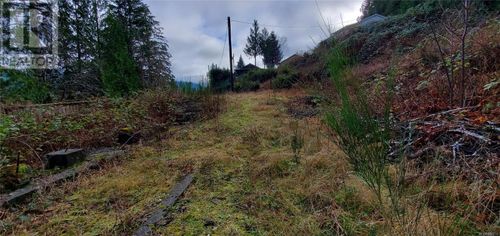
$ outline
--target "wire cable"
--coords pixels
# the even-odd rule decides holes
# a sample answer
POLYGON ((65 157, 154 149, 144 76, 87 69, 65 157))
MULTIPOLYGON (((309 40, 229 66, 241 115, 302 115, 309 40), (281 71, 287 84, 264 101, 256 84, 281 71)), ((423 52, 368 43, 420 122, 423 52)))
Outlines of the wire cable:
POLYGON ((226 27, 225 36, 224 43, 223 47, 222 52, 219 63, 218 65, 221 66, 222 62, 225 52, 225 48, 227 40, 228 34, 227 28, 226 27))
MULTIPOLYGON (((277 25, 263 24, 259 24, 260 26, 274 28, 281 28, 298 29, 309 29, 314 28, 316 29, 321 27, 319 26, 283 26, 277 25)), ((238 20, 234 20, 233 18, 232 22, 235 22, 245 24, 253 25, 253 23, 245 21, 238 20)))
MULTIPOLYGON (((260 24, 259 22, 259 26, 267 27, 271 28, 275 28, 294 29, 322 29, 322 27, 318 25, 314 26, 288 26, 278 25, 264 24, 260 24)), ((230 21, 243 24, 253 25, 253 23, 247 21, 235 20, 233 19, 230 21)), ((344 23, 354 23, 358 21, 356 20, 350 20, 348 21, 344 21, 344 23)), ((337 22, 331 22, 334 23, 340 23, 340 21, 335 21, 337 22)))

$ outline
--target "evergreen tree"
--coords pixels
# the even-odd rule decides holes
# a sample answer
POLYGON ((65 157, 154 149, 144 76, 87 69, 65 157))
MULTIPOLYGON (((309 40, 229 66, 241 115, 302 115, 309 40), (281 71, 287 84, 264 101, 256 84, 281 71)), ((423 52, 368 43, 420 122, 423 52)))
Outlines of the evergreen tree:
POLYGON ((58 0, 59 8, 59 43, 60 65, 64 68, 62 76, 57 82, 56 88, 63 93, 64 98, 74 98, 75 93, 88 94, 98 94, 101 88, 98 57, 99 59, 99 33, 101 30, 99 13, 104 11, 106 0, 58 0))
MULTIPOLYGON (((33 71, 32 76, 49 85, 51 89, 56 91, 58 96, 65 99, 81 99, 91 95, 102 95, 105 89, 109 94, 111 87, 125 89, 119 94, 127 94, 138 87, 151 87, 161 85, 167 85, 174 79, 171 70, 169 48, 161 28, 151 13, 147 5, 140 0, 54 0, 58 5, 58 35, 59 65, 61 69, 50 69, 33 71), (119 83, 109 78, 115 78, 119 76, 112 76, 112 70, 107 68, 124 68, 123 74, 128 78, 139 77, 139 86, 133 80, 125 79, 119 83), (110 31, 116 32, 116 24, 112 24, 111 18, 118 22, 122 30, 121 35, 113 35, 110 31), (122 50, 121 43, 125 42, 126 53, 122 50), (117 45, 112 45, 115 41, 120 43, 117 45)), ((42 31, 47 30, 43 24, 38 30, 42 31)))
POLYGON ((265 28, 263 28, 260 33, 260 38, 259 36, 260 44, 261 51, 262 55, 264 53, 263 51, 266 46, 266 41, 269 37, 270 36, 269 31, 265 28))
POLYGON ((119 20, 110 15, 105 20, 106 27, 102 33, 103 38, 102 45, 102 62, 101 71, 104 88, 107 94, 114 97, 119 96, 128 95, 140 88, 140 82, 137 67, 132 56, 129 52, 128 45, 128 37, 125 25, 119 20))
POLYGON ((262 53, 261 47, 261 36, 259 26, 257 20, 254 20, 254 22, 251 29, 250 30, 250 34, 247 38, 247 43, 245 48, 244 51, 247 55, 254 58, 255 66, 256 64, 256 57, 262 53))
POLYGON ((282 49, 282 45, 274 31, 269 34, 265 27, 262 31, 261 38, 261 46, 263 58, 263 60, 264 66, 265 64, 267 68, 274 68, 281 61, 283 56, 282 49))
POLYGON ((170 55, 168 51, 168 45, 162 33, 162 28, 159 26, 159 22, 155 20, 147 5, 140 0, 113 0, 110 6, 110 14, 120 21, 125 27, 128 54, 132 55, 137 66, 142 85, 146 87, 152 87, 161 84, 168 84, 173 78, 171 70, 170 55))
POLYGON ((245 66, 242 56, 240 55, 236 68, 236 69, 240 69, 244 67, 245 66))

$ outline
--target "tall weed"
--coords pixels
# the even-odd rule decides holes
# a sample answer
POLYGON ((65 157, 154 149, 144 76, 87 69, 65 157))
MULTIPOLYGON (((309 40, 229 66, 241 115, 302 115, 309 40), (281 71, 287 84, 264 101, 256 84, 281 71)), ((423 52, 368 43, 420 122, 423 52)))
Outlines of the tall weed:
POLYGON ((355 173, 363 179, 368 185, 372 189, 376 192, 380 201, 383 182, 387 175, 386 161, 386 155, 389 149, 390 130, 388 126, 389 124, 389 106, 384 107, 387 111, 381 121, 375 118, 371 109, 368 104, 366 97, 360 86, 349 86, 350 80, 354 79, 350 76, 350 67, 353 61, 345 55, 342 46, 337 46, 332 51, 329 57, 329 70, 330 76, 337 91, 340 102, 339 106, 326 115, 326 123, 337 135, 336 141, 348 156, 348 160, 354 169, 355 173))
POLYGON ((445 214, 430 213, 423 198, 420 194, 410 196, 405 189, 407 176, 408 162, 404 154, 395 160, 388 160, 388 155, 390 148, 390 142, 393 135, 391 126, 390 111, 393 92, 395 71, 390 70, 386 81, 387 91, 385 101, 382 112, 371 107, 367 99, 366 93, 361 85, 357 84, 351 73, 351 66, 354 61, 347 56, 342 46, 335 46, 330 54, 328 63, 330 76, 337 92, 338 104, 331 108, 325 119, 326 123, 336 135, 335 140, 340 148, 344 151, 356 175, 362 179, 376 196, 378 200, 378 209, 384 218, 384 231, 392 235, 446 235, 459 235, 465 233, 463 219, 445 214), (433 224, 440 221, 440 225, 433 224))

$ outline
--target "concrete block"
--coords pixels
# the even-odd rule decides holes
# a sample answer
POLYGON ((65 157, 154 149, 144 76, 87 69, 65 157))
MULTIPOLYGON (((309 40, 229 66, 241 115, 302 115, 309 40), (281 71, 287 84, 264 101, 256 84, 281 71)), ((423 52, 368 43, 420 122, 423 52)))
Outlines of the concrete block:
POLYGON ((48 169, 52 169, 56 167, 63 167, 65 168, 75 164, 84 160, 85 160, 85 155, 83 151, 83 149, 65 149, 53 152, 52 152, 46 155, 47 164, 46 167, 48 169))

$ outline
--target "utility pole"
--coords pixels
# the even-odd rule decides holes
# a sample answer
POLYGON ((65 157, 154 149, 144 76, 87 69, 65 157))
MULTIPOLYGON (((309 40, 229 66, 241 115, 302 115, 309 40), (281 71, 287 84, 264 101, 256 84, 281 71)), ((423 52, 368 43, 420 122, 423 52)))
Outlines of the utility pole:
POLYGON ((228 32, 228 37, 229 45, 228 43, 229 49, 229 55, 230 73, 231 91, 234 91, 234 83, 233 66, 233 58, 232 49, 231 32, 231 23, 229 15, 227 18, 228 32))

